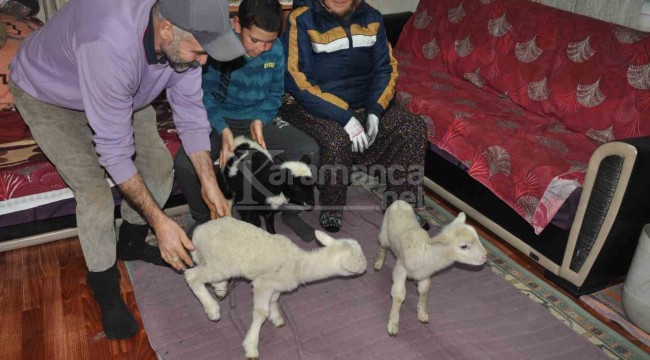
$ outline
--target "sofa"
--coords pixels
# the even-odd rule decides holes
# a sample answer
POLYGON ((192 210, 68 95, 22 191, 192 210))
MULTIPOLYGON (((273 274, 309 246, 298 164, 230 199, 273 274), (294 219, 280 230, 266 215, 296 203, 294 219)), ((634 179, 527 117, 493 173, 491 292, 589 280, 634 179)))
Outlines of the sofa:
MULTIPOLYGON (((75 209, 76 205, 72 192, 67 186, 52 163, 46 157, 36 143, 19 113, 14 110, 0 111, 0 194, 0 252, 67 238, 77 236, 75 209)), ((181 146, 172 119, 172 114, 168 101, 162 96, 151 104, 156 111, 158 131, 171 155, 175 155, 181 146)), ((180 189, 175 183, 170 198, 164 208, 168 214, 174 215, 188 211, 180 189)), ((115 218, 119 218, 121 197, 113 182, 106 178, 112 188, 115 205, 115 218)))
MULTIPOLYGON (((546 269, 547 277, 574 295, 590 293, 624 277, 629 267, 641 229, 650 219, 650 76, 650 34, 523 0, 421 0, 416 10, 397 31, 401 32, 393 53, 399 65, 396 99, 410 111, 419 114, 427 124, 429 145, 426 157, 426 186, 546 269)), ((396 20, 386 20, 389 34, 395 34, 396 20)))

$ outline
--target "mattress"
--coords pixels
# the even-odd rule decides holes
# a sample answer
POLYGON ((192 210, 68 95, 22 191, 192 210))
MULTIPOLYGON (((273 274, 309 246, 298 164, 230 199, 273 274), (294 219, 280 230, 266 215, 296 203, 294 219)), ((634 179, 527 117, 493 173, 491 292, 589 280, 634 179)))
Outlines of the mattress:
MULTIPOLYGON (((8 112, 0 116, 4 134, 11 133, 13 137, 0 138, 0 206, 0 227, 9 226, 74 214, 75 205, 72 192, 67 186, 56 170, 54 166, 43 153, 31 136, 17 113, 8 112)), ((153 104, 157 114, 157 124, 160 135, 171 154, 175 155, 181 146, 172 119, 171 110, 166 100, 158 99, 153 104)), ((119 202, 119 193, 114 189, 115 200, 119 202)), ((114 184, 111 179, 107 177, 106 181, 114 188, 114 184)))

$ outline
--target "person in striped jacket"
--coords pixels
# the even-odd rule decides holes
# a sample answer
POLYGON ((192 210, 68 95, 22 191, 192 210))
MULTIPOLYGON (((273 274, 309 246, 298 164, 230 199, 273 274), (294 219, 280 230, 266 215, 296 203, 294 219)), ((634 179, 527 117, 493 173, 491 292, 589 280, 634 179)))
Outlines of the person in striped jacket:
MULTIPOLYGON (((424 167, 424 153, 426 142, 426 127, 422 120, 393 101, 397 76, 397 61, 392 55, 381 13, 361 0, 294 0, 294 7, 288 18, 282 40, 287 58, 285 77, 285 88, 297 101, 281 107, 280 114, 290 123, 315 139, 320 148, 320 203, 322 207, 319 225, 331 232, 337 232, 342 224, 343 209, 346 203, 346 190, 353 164, 364 166, 373 174, 386 175, 387 185, 382 206, 385 210, 395 199, 402 199, 415 206, 421 205, 423 200, 422 184, 424 167)), ((427 221, 417 218, 424 228, 428 227, 427 221)))

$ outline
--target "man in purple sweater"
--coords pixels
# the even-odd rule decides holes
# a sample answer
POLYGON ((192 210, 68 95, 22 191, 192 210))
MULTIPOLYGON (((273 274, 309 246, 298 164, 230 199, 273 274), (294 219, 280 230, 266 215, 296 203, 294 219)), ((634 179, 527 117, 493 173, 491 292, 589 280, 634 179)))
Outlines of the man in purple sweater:
POLYGON ((172 108, 174 121, 184 148, 188 154, 200 180, 202 196, 210 208, 213 217, 229 215, 229 209, 216 181, 209 150, 210 127, 202 99, 200 64, 205 64, 209 55, 220 61, 229 61, 245 53, 240 42, 229 29, 227 0, 70 0, 45 26, 24 41, 10 68, 10 87, 16 105, 40 147, 72 190, 77 202, 77 223, 80 241, 89 272, 88 284, 101 308, 103 327, 109 339, 128 338, 137 332, 138 325, 127 309, 119 293, 119 273, 115 260, 143 260, 162 265, 165 261, 179 271, 192 263, 187 251, 194 249, 183 230, 160 209, 169 197, 173 180, 172 159, 157 131, 155 112, 150 104, 164 89, 172 108), (105 172, 110 176, 126 200, 121 205, 122 222, 117 243, 114 225, 114 202, 105 172), (150 225, 155 233, 159 249, 149 246, 144 242, 150 225))

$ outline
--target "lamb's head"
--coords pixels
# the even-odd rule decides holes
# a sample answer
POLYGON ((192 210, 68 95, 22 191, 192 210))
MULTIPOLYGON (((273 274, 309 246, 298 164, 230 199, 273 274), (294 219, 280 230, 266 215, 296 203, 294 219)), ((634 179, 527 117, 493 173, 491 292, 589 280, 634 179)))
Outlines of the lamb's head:
POLYGON ((365 256, 358 242, 352 239, 335 239, 326 233, 318 230, 316 230, 315 235, 319 242, 325 246, 327 252, 334 264, 338 265, 337 274, 343 276, 350 276, 364 273, 366 271, 367 263, 365 256))
POLYGON ((450 251, 454 261, 471 265, 483 265, 487 259, 487 252, 480 241, 477 233, 474 227, 465 223, 466 219, 465 213, 461 212, 452 222, 444 227, 439 235, 430 240, 432 241, 445 244, 451 246, 450 251))
POLYGON ((305 155, 298 161, 289 161, 283 162, 280 166, 280 170, 285 180, 281 185, 282 192, 289 201, 289 203, 297 205, 304 210, 311 210, 315 203, 314 185, 312 169, 311 170, 309 157, 305 155))

